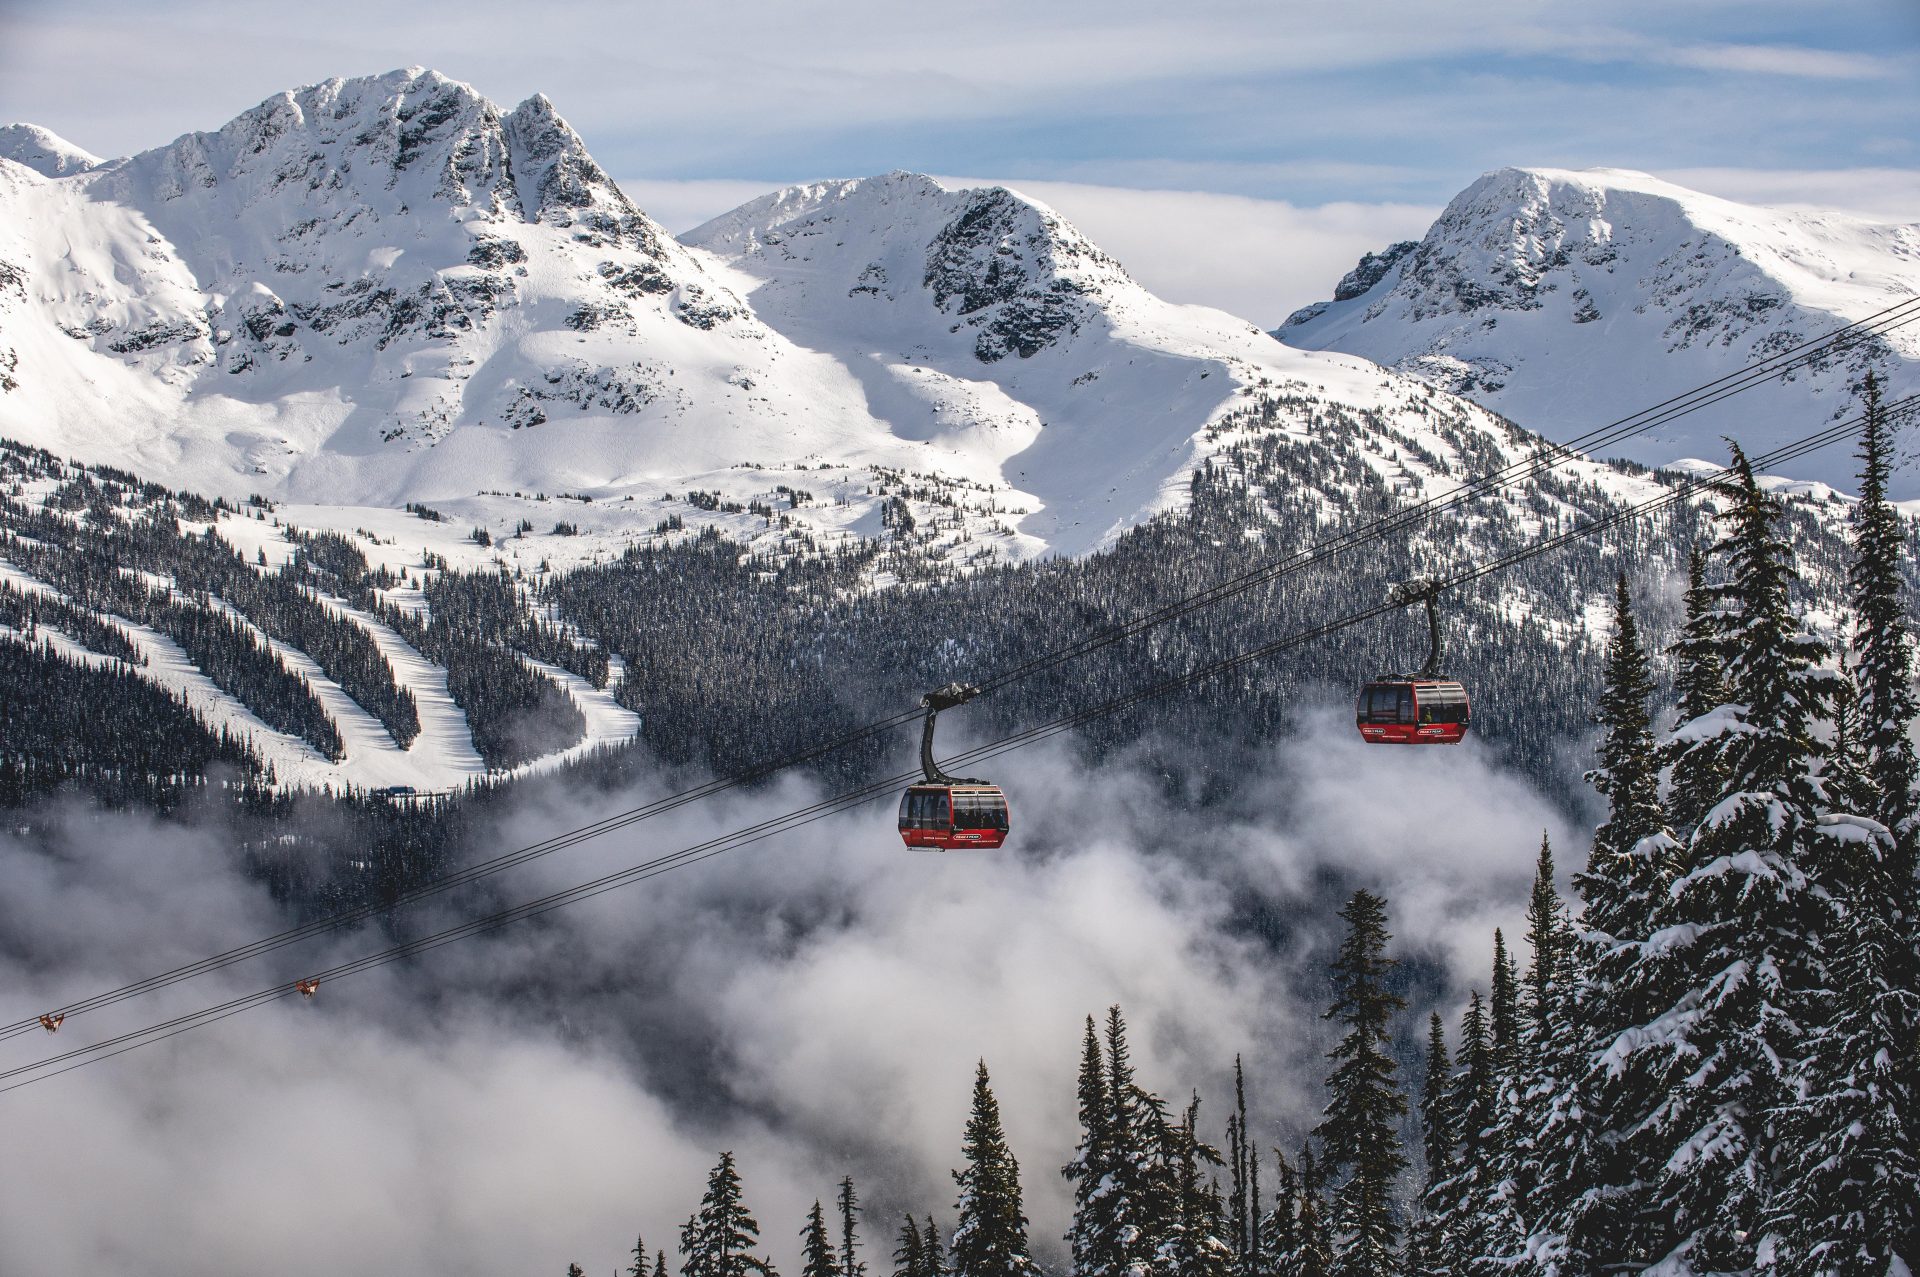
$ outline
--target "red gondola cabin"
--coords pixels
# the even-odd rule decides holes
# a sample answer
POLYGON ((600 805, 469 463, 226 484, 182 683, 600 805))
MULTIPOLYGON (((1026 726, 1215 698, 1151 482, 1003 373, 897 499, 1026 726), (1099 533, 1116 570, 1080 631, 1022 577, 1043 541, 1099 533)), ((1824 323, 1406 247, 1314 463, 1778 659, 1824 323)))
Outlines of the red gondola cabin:
POLYGON ((1464 685, 1452 680, 1412 678, 1370 682, 1361 690, 1356 707, 1356 722, 1363 739, 1369 743, 1420 744, 1454 744, 1463 740, 1471 721, 1471 706, 1464 685))
POLYGON ((960 849, 997 849, 1003 845, 1009 830, 1008 805, 1000 788, 989 784, 957 783, 949 785, 915 784, 904 793, 900 806, 899 829, 906 847, 944 851, 960 849))

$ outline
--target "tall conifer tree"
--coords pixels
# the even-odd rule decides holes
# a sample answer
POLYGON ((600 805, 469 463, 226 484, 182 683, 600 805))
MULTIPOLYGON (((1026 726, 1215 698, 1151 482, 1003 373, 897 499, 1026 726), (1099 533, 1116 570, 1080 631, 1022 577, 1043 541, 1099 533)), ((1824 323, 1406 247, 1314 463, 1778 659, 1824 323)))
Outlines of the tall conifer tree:
POLYGON ((1329 1277, 1335 1270, 1335 1248, 1332 1234, 1324 1174, 1309 1145, 1302 1148, 1300 1159, 1299 1218, 1300 1240, 1293 1277, 1329 1277))
POLYGON ((1661 746, 1658 758, 1671 768, 1668 809, 1675 830, 1686 836, 1723 792, 1726 764, 1712 739, 1703 739, 1683 730, 1715 710, 1727 699, 1724 677, 1724 615, 1717 606, 1714 592, 1705 582, 1705 558, 1696 546, 1689 553, 1689 583, 1685 595, 1685 619, 1681 637, 1666 650, 1675 658, 1675 682, 1678 699, 1676 733, 1661 746))
MULTIPOLYGON (((1587 867, 1574 878, 1583 902, 1576 952, 1578 1013, 1568 1025, 1572 1088, 1542 1134, 1543 1175, 1557 1177, 1570 1196, 1535 1222, 1535 1251, 1556 1257, 1549 1271, 1576 1277, 1601 1249, 1627 1263, 1645 1259, 1651 1245, 1640 1220, 1623 1210, 1643 1172, 1626 1137, 1630 1113, 1644 1112, 1651 1080, 1647 1069, 1625 1070, 1619 1058, 1595 1053, 1665 1011, 1682 990, 1653 984, 1638 965, 1658 909, 1683 856, 1658 794, 1660 759, 1674 760, 1676 796, 1698 811, 1712 798, 1699 787, 1718 783, 1719 761, 1710 749, 1655 748, 1649 705, 1653 684, 1624 576, 1617 580, 1613 629, 1598 717, 1602 732, 1599 765, 1587 778, 1608 801, 1608 816, 1596 831, 1587 867)), ((1716 708, 1723 692, 1715 619, 1700 553, 1690 552, 1686 636, 1677 647, 1682 722, 1697 720, 1716 708)))
POLYGON ((1405 1262, 1406 1277, 1453 1277, 1442 1228, 1447 1212, 1438 1188, 1453 1176, 1454 1147, 1453 1126, 1448 1103, 1451 1066, 1441 1017, 1436 1011, 1430 1015, 1424 1079, 1419 1109, 1424 1168, 1418 1215, 1410 1227, 1405 1262))
POLYGON ((800 1234, 803 1239, 803 1260, 802 1277, 840 1277, 841 1272, 832 1241, 829 1235, 821 1203, 816 1199, 800 1234))
POLYGON ((837 1208, 840 1219, 839 1258, 840 1270, 845 1277, 865 1277, 866 1265, 858 1259, 858 1238, 856 1219, 859 1209, 859 1201, 851 1175, 846 1175, 841 1182, 837 1198, 837 1208))
POLYGON ((749 1273, 758 1273, 765 1277, 774 1277, 774 1269, 767 1259, 752 1254, 759 1238, 759 1226, 742 1201, 741 1183, 731 1152, 724 1152, 710 1176, 699 1209, 683 1227, 680 1245, 683 1277, 744 1277, 749 1273))
POLYGON ((1520 1019, 1518 968, 1508 949, 1501 928, 1494 930, 1494 948, 1491 981, 1490 1019, 1491 1048, 1494 1067, 1503 1080, 1510 1077, 1518 1064, 1521 1028, 1520 1019))
POLYGON ((1910 641, 1901 600, 1899 524, 1884 498, 1887 469, 1885 425, 1877 378, 1868 376, 1862 450, 1862 498, 1855 510, 1855 553, 1850 578, 1857 623, 1853 638, 1854 680, 1837 700, 1831 757, 1821 779, 1829 801, 1861 815, 1829 814, 1813 857, 1834 937, 1827 988, 1810 1001, 1812 1025, 1792 1091, 1773 1117, 1785 1147, 1779 1195, 1770 1214, 1778 1269, 1790 1277, 1874 1277, 1920 1264, 1920 1167, 1916 1167, 1916 1025, 1920 1025, 1920 983, 1913 927, 1913 752, 1908 732, 1916 709, 1910 685, 1910 641))
POLYGON ((1115 1179, 1114 1105, 1109 1090, 1108 1072, 1093 1018, 1087 1016, 1078 1086, 1078 1105, 1081 1136, 1074 1159, 1061 1170, 1074 1187, 1074 1209, 1071 1227, 1066 1236, 1076 1277, 1120 1277, 1127 1270, 1126 1254, 1118 1236, 1121 1225, 1114 1210, 1117 1186, 1115 1179))
POLYGON ((1726 703, 1682 729, 1724 777, 1722 795, 1702 812, 1689 842, 1681 874, 1654 913, 1654 936, 1624 977, 1630 1002, 1679 992, 1661 1014, 1609 1042, 1602 1056, 1628 1078, 1613 1112, 1614 1136, 1633 1145, 1627 1195, 1637 1226, 1617 1231, 1614 1246, 1649 1246, 1652 1254, 1602 1254, 1602 1268, 1663 1259, 1699 1272, 1730 1272, 1753 1267, 1777 1154, 1768 1119, 1788 1095, 1787 1067, 1801 1052, 1807 995, 1824 979, 1824 907, 1810 877, 1821 795, 1813 770, 1820 751, 1812 730, 1829 694, 1832 675, 1818 668, 1826 649, 1794 623, 1787 592, 1793 573, 1790 550, 1775 529, 1776 509, 1736 445, 1725 533, 1715 552, 1727 559, 1728 581, 1714 590, 1716 625, 1725 659, 1726 703))
POLYGON ((977 1066, 971 1111, 962 1144, 966 1167, 953 1173, 960 1191, 957 1203, 959 1219, 951 1244, 951 1268, 960 1277, 1038 1277, 1039 1271, 1030 1254, 1017 1161, 1006 1143, 999 1110, 983 1060, 977 1066))
MULTIPOLYGON (((1612 633, 1596 720, 1602 729, 1598 767, 1586 777, 1608 803, 1608 816, 1595 832, 1586 870, 1574 877, 1583 899, 1583 925, 1606 940, 1635 941, 1644 938, 1650 900, 1670 883, 1678 853, 1660 797, 1660 771, 1649 704, 1655 685, 1632 609, 1625 573, 1617 577, 1612 633)), ((1697 595, 1704 609, 1705 589, 1698 554, 1691 557, 1690 608, 1697 595)), ((1696 715, 1712 708, 1698 706, 1696 715)))
POLYGON ((925 1220, 922 1236, 924 1271, 925 1277, 948 1277, 952 1270, 947 1261, 940 1231, 933 1217, 929 1214, 925 1220))
POLYGON ((1895 872, 1911 880, 1915 832, 1911 824, 1920 800, 1915 787, 1920 775, 1909 730, 1920 710, 1912 687, 1913 642, 1900 565, 1903 549, 1899 517, 1886 499, 1891 447, 1879 380, 1869 373, 1864 390, 1864 422, 1861 444, 1861 495, 1854 509, 1854 555, 1849 578, 1855 620, 1852 647, 1862 744, 1868 778, 1879 806, 1868 813, 1892 830, 1907 862, 1895 872))
POLYGON ((1301 1245, 1299 1181, 1295 1170, 1282 1151, 1275 1148, 1277 1183, 1273 1207, 1262 1219, 1261 1234, 1263 1241, 1261 1271, 1274 1277, 1297 1277, 1301 1262, 1301 1245))
POLYGON ((909 1212, 904 1217, 893 1256, 895 1263, 892 1277, 926 1277, 923 1243, 919 1227, 914 1217, 909 1212))
POLYGON ((1398 1272, 1398 1225, 1393 1200, 1394 1183, 1407 1164, 1399 1139, 1399 1120, 1408 1112, 1390 1053, 1392 1017, 1406 1003, 1385 986, 1395 961, 1385 955, 1389 938, 1384 900, 1361 889, 1339 913, 1349 928, 1333 965, 1334 999, 1324 1017, 1343 1023, 1346 1032, 1329 1056, 1336 1063, 1328 1078, 1326 1116, 1315 1132, 1323 1147, 1327 1169, 1344 1176, 1333 1195, 1333 1221, 1339 1240, 1336 1250, 1337 1272, 1344 1277, 1377 1277, 1398 1272))

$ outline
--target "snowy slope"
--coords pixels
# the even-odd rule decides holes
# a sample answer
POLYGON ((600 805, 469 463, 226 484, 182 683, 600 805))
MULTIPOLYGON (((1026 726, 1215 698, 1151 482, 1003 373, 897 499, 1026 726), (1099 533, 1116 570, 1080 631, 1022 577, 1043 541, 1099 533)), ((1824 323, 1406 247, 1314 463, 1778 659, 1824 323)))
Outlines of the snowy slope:
POLYGON ((1195 458, 1195 435, 1262 380, 1303 379, 1319 394, 1367 405, 1378 397, 1373 378, 1352 364, 1279 352, 1252 325, 1214 309, 1169 304, 1144 290, 1120 266, 1046 206, 1000 187, 949 190, 924 175, 897 172, 879 177, 796 186, 756 200, 683 236, 735 273, 728 277, 764 323, 800 348, 826 353, 859 383, 867 408, 901 437, 923 442, 931 462, 1003 480, 1032 512, 1019 525, 1022 533, 1059 552, 1079 553, 1105 543, 1131 523, 1172 501, 1195 458))
POLYGON ((15 162, 48 177, 59 177, 71 173, 83 172, 100 165, 101 159, 66 141, 45 128, 29 124, 0 124, 0 158, 15 162))
POLYGON ((873 425, 836 402, 833 388, 767 374, 788 353, 696 261, 618 191, 543 97, 505 113, 466 86, 417 68, 370 79, 332 81, 271 99, 214 133, 189 135, 161 149, 53 179, 20 165, 0 164, 0 314, 18 385, 0 400, 0 426, 8 435, 216 492, 253 491, 337 503, 393 503, 498 489, 589 486, 794 452, 793 417, 819 413, 809 444, 859 454, 873 425))
POLYGON ((785 485, 853 502, 814 520, 821 533, 879 532, 877 491, 905 475, 943 494, 947 536, 1009 557, 1086 552, 1182 497, 1205 431, 1252 392, 1281 383, 1360 411, 1411 401, 1409 391, 1360 363, 1290 350, 1226 313, 1162 302, 1045 206, 1002 188, 952 190, 910 173, 796 187, 752 202, 676 243, 621 194, 544 97, 505 112, 465 85, 418 68, 280 93, 224 126, 124 160, 98 162, 41 131, 13 130, 0 175, 0 434, 194 491, 348 508, 423 502, 496 532, 552 512, 513 508, 547 493, 593 497, 592 529, 618 544, 660 517, 662 501, 698 490, 744 509, 785 485))
MULTIPOLYGON (((1893 226, 1831 213, 1782 211, 1737 204, 1624 170, 1507 169, 1488 174, 1460 193, 1422 239, 1368 255, 1327 301, 1298 311, 1275 335, 1294 347, 1355 353, 1470 397, 1551 438, 1565 439, 1736 370, 1757 359, 1920 294, 1920 223, 1893 226)), ((1877 366, 1896 395, 1920 388, 1920 324, 1794 377, 1677 421, 1621 448, 1620 454, 1648 464, 1725 455, 1720 436, 1733 434, 1755 452, 1851 413, 1859 377, 1877 366)), ((1842 449, 1795 464, 1804 477, 1850 488, 1853 461, 1842 449)), ((1909 468, 1896 481, 1898 496, 1920 497, 1920 471, 1909 468)))

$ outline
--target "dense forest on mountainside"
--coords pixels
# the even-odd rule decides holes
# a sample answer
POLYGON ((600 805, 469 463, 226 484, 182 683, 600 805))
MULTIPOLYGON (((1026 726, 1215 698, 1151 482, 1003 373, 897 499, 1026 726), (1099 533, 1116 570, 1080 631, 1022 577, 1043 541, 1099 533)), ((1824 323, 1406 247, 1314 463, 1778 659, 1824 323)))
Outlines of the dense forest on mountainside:
MULTIPOLYGON (((15 802, 67 782, 92 789, 88 759, 122 757, 115 711, 123 618, 173 637, 209 678, 264 720, 326 752, 338 737, 307 685, 264 641, 268 634, 307 654, 404 746, 415 721, 412 698, 349 609, 379 623, 441 667, 484 761, 504 768, 580 740, 580 709, 522 654, 574 672, 640 716, 637 747, 601 751, 560 768, 561 782, 616 787, 668 765, 728 774, 759 766, 916 703, 921 691, 957 678, 978 681, 1398 509, 1404 500, 1363 458, 1424 447, 1380 417, 1313 401, 1310 435, 1277 428, 1294 403, 1275 394, 1221 423, 1214 455, 1193 474, 1186 509, 1151 520, 1097 555, 958 570, 925 550, 927 533, 900 519, 884 538, 786 558, 756 557, 709 530, 652 537, 612 563, 521 576, 453 572, 430 560, 408 581, 370 565, 349 536, 282 530, 297 548, 285 569, 249 561, 207 529, 225 507, 100 470, 73 476, 52 457, 16 446, 0 451, 14 494, 0 497, 1 556, 66 597, 40 603, 42 622, 102 659, 64 675, 87 692, 60 770, 30 769, 40 738, 16 726, 0 737, 0 753, 23 777, 15 802), (69 476, 38 502, 21 485, 48 472, 69 476), (876 566, 913 583, 873 589, 876 566)), ((1550 792, 1577 803, 1598 677, 1593 620, 1620 569, 1630 573, 1656 647, 1675 631, 1678 603, 1672 586, 1719 498, 1706 497, 1512 568, 1444 600, 1447 667, 1474 689, 1477 735, 1550 792)), ((1374 603, 1398 581, 1479 562, 1618 509, 1616 494, 1551 472, 1530 476, 1518 495, 1486 500, 1256 587, 1239 597, 1021 680, 951 718, 948 750, 1093 706, 1374 603)), ((1424 625, 1408 616, 1337 632, 1228 677, 1211 679, 1085 724, 1078 740, 1095 759, 1124 751, 1182 801, 1216 801, 1265 765, 1264 745, 1316 705, 1344 703, 1356 681, 1424 658, 1424 625)), ((404 858, 378 843, 385 803, 350 797, 348 827, 370 821, 371 855, 338 838, 290 878, 328 901, 376 898, 469 856, 462 819, 410 830, 404 858)), ((1783 525, 1801 561, 1795 604, 1841 615, 1847 548, 1836 530, 1846 507, 1798 497, 1782 501, 1783 525)), ((829 785, 854 784, 910 765, 913 744, 904 732, 871 740, 813 764, 829 785)), ((1430 422, 1471 471, 1501 464, 1483 435, 1438 411, 1430 422)), ((186 728, 190 759, 220 757, 220 733, 186 728)), ((437 805, 451 812, 484 798, 452 794, 437 805)), ((100 793, 129 792, 118 764, 100 793)), ((154 772, 163 787, 201 765, 154 772)))

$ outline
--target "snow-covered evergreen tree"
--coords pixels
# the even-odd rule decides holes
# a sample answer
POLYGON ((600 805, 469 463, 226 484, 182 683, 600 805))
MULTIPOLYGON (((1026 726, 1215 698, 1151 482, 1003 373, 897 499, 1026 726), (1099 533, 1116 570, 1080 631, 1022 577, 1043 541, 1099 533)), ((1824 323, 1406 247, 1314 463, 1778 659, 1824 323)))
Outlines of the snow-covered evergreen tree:
MULTIPOLYGON (((1913 690, 1913 638, 1909 604, 1902 587, 1901 557, 1908 552, 1899 517, 1885 497, 1893 444, 1878 379, 1870 375, 1864 388, 1864 421, 1861 440, 1861 494, 1855 509, 1854 555, 1849 578, 1855 624, 1850 651, 1857 694, 1858 738, 1871 805, 1862 813, 1874 817, 1893 834, 1893 859, 1888 869, 1893 935, 1888 941, 1889 983, 1898 989, 1920 989, 1920 813, 1920 765, 1916 761, 1911 731, 1920 707, 1913 690)), ((1903 1130, 1920 1134, 1920 1048, 1920 1011, 1893 1026, 1897 1041, 1909 1044, 1893 1058, 1898 1075, 1893 1096, 1903 1130)), ((1910 1263, 1920 1239, 1909 1236, 1907 1256, 1910 1263)))
POLYGON ((1834 811, 1820 825, 1810 861, 1829 912, 1827 985, 1806 1002, 1809 1029, 1792 1090, 1772 1118, 1782 1144, 1782 1173, 1769 1218, 1772 1267, 1789 1277, 1884 1277, 1920 1265, 1920 1171, 1915 1150, 1916 1025, 1920 1025, 1920 1001, 1913 936, 1912 790, 1915 766, 1909 733, 1916 708, 1909 681, 1910 645, 1900 599, 1898 523, 1885 501, 1886 443, 1877 380, 1868 378, 1861 501, 1855 512, 1855 557, 1850 577, 1857 620, 1853 640, 1855 681, 1841 684, 1828 765, 1820 778, 1834 811))
POLYGON ((1490 1006, 1490 1031, 1493 1066, 1503 1081, 1513 1074, 1519 1061, 1521 1031, 1518 968, 1507 947, 1502 930, 1495 927, 1490 1006))
POLYGON ((1221 1165, 1220 1151, 1202 1142, 1198 1135, 1199 1096, 1194 1095, 1178 1124, 1166 1124, 1164 1164, 1173 1176, 1168 1186, 1172 1207, 1155 1255, 1155 1271, 1170 1277, 1229 1277, 1236 1263, 1233 1248, 1226 1239, 1227 1225, 1224 1208, 1217 1186, 1201 1167, 1221 1165))
POLYGON ((1165 1158, 1167 1141, 1164 1103, 1138 1085, 1131 1062, 1124 1019, 1117 1005, 1109 1008, 1105 1030, 1109 1117, 1106 1125, 1111 1143, 1110 1190, 1098 1196, 1096 1228, 1111 1244, 1100 1253, 1102 1264, 1119 1264, 1118 1269, 1101 1268, 1104 1273, 1129 1272, 1137 1277, 1150 1271, 1174 1205, 1166 1187, 1170 1177, 1165 1158))
POLYGON ((1277 1277, 1296 1277, 1301 1265, 1300 1191, 1298 1173, 1282 1152, 1276 1148, 1276 1190, 1272 1208, 1261 1219, 1262 1252, 1259 1271, 1277 1277))
POLYGON ((1329 1173, 1342 1176, 1332 1198, 1336 1272, 1345 1277, 1376 1277, 1399 1272, 1398 1235, 1393 1189, 1408 1162, 1400 1145, 1399 1122, 1408 1110, 1390 1051, 1392 1016, 1406 1004, 1385 986, 1396 960, 1387 957, 1386 902, 1368 891, 1359 890, 1339 913, 1349 928, 1332 966, 1334 997, 1324 1017, 1343 1023, 1346 1032, 1329 1056, 1336 1063, 1326 1082, 1328 1095, 1324 1119, 1316 1129, 1329 1173))
POLYGON ((1910 881, 1916 832, 1911 823, 1920 804, 1915 784, 1920 778, 1910 731, 1920 708, 1913 689, 1913 639, 1900 568, 1904 540, 1899 517, 1886 498, 1892 443, 1878 379, 1870 374, 1865 385, 1860 499, 1854 510, 1854 556, 1849 579, 1855 617, 1852 650, 1866 771, 1878 805, 1868 813, 1890 829, 1907 863, 1895 871, 1910 881))
MULTIPOLYGON (((1705 582, 1705 557, 1696 546, 1689 551, 1689 583, 1685 595, 1685 621, 1680 638, 1666 650, 1675 659, 1675 689, 1678 697, 1677 722, 1682 726, 1703 720, 1725 701, 1723 612, 1717 607, 1715 593, 1705 582)), ((1661 746, 1658 757, 1671 771, 1666 809, 1675 830, 1686 836, 1724 791, 1725 761, 1712 738, 1678 731, 1661 746)))
POLYGON ((1430 1015, 1423 1088, 1418 1109, 1423 1152, 1424 1174, 1417 1215, 1410 1226, 1404 1264, 1407 1277, 1452 1277, 1442 1225, 1447 1214, 1438 1188, 1454 1175, 1454 1148, 1453 1125, 1448 1105, 1451 1066, 1442 1019, 1436 1011, 1430 1015))
POLYGON ((1592 1182, 1596 1168, 1594 1132, 1582 1105, 1579 1084, 1586 1068, 1588 1036, 1583 1030, 1577 956, 1581 949, 1565 905, 1554 886, 1555 866, 1550 841, 1543 835, 1529 902, 1527 939, 1532 952, 1526 977, 1527 998, 1520 1079, 1512 1089, 1517 1102, 1504 1118, 1511 1133, 1509 1182, 1513 1185, 1512 1210, 1525 1235, 1506 1249, 1509 1258, 1546 1274, 1571 1276, 1587 1271, 1590 1260, 1580 1244, 1569 1244, 1568 1220, 1581 1186, 1592 1182))
POLYGON ((1818 668, 1826 648, 1796 625, 1789 606, 1790 552, 1777 531, 1774 501, 1758 487, 1745 456, 1735 447, 1725 534, 1715 551, 1727 560, 1728 580, 1712 592, 1728 701, 1675 729, 1693 752, 1713 759, 1724 778, 1722 796, 1702 813, 1687 846, 1681 874, 1657 906, 1653 929, 1623 979, 1630 1003, 1680 991, 1660 1014, 1607 1043, 1605 1060, 1627 1078, 1613 1130, 1632 1145, 1633 1173, 1626 1189, 1636 1227, 1618 1234, 1617 1246, 1648 1246, 1647 1255, 1618 1251, 1601 1255, 1602 1268, 1664 1260, 1678 1271, 1724 1274, 1753 1267, 1776 1158, 1768 1116, 1788 1097, 1788 1064, 1803 1050, 1804 999, 1821 984, 1826 906, 1808 872, 1822 796, 1813 768, 1820 752, 1812 730, 1829 694, 1832 675, 1818 668))
POLYGON ((1248 1137, 1248 1119, 1244 1070, 1241 1057, 1235 1056, 1235 1112, 1228 1119, 1230 1183, 1228 1202, 1228 1235, 1235 1257, 1235 1271, 1243 1277, 1260 1277, 1258 1157, 1248 1137))
MULTIPOLYGON (((1598 944, 1644 939, 1650 901, 1670 883, 1678 852, 1660 796, 1660 769, 1649 702, 1655 689, 1652 674, 1632 608, 1626 576, 1621 573, 1616 584, 1613 625, 1596 720, 1602 730, 1598 765, 1586 778, 1608 803, 1607 819, 1596 829, 1586 869, 1574 877, 1583 901, 1582 922, 1587 931, 1601 933, 1598 944)), ((1704 609, 1705 594, 1698 554, 1690 559, 1689 620, 1696 598, 1704 609)), ((1696 669, 1697 697, 1718 692, 1717 661, 1710 680, 1696 669)), ((1692 718, 1710 711, 1714 703, 1697 702, 1692 718)))
POLYGON ((1006 1142, 985 1062, 977 1066, 971 1111, 963 1140, 964 1169, 952 1172, 960 1191, 956 1205, 960 1217, 951 1243, 950 1268, 959 1277, 1038 1277, 1039 1271, 1030 1254, 1017 1161, 1006 1142))
POLYGON ((1453 1075, 1445 1091, 1444 1107, 1454 1141, 1449 1174, 1426 1194, 1434 1202, 1428 1224, 1433 1242, 1433 1264, 1443 1272, 1465 1277, 1489 1250, 1489 1229, 1480 1209, 1497 1178, 1494 1158, 1499 1087, 1485 1002, 1477 990, 1473 990, 1462 1019, 1453 1075))
POLYGON ((1299 1189, 1299 1243, 1292 1270, 1286 1277, 1327 1277, 1335 1271, 1335 1251, 1324 1173, 1310 1146, 1303 1146, 1300 1160, 1299 1189))
POLYGON ((923 1277, 948 1277, 952 1270, 947 1260, 940 1231, 933 1217, 929 1214, 925 1219, 922 1237, 923 1277))
MULTIPOLYGON (((1683 856, 1659 795, 1659 760, 1676 752, 1656 749, 1649 706, 1654 686, 1624 574, 1616 580, 1614 623, 1597 718, 1602 731, 1598 766, 1587 778, 1608 801, 1608 816, 1596 831, 1586 870, 1574 876, 1582 901, 1581 926, 1571 959, 1580 976, 1567 993, 1579 1010, 1569 1027, 1570 1091, 1557 1098, 1540 1136, 1543 1176, 1563 1183, 1568 1199, 1535 1215, 1531 1246, 1545 1269, 1578 1277, 1601 1252, 1643 1260, 1652 1244, 1626 1206, 1641 1174, 1622 1114, 1645 1111, 1652 1082, 1645 1069, 1628 1069, 1619 1057, 1594 1061, 1590 1053, 1657 1017, 1680 991, 1659 986, 1637 967, 1663 897, 1683 856)), ((1713 711, 1723 688, 1702 557, 1696 550, 1689 556, 1688 632, 1678 651, 1683 722, 1713 711)), ((1693 783, 1719 775, 1717 758, 1705 748, 1676 759, 1676 777, 1687 767, 1693 783)))
POLYGON ((1906 1277, 1920 1262, 1914 1239, 1920 1208, 1920 1158, 1916 1158, 1916 1133, 1905 1121, 1911 1104, 1901 1093, 1920 991, 1898 981, 1896 913, 1885 905, 1894 893, 1889 868, 1896 860, 1890 835, 1876 823, 1834 816, 1823 830, 1836 863, 1828 884, 1839 889, 1836 950, 1830 964, 1831 984, 1812 1004, 1823 1013, 1807 1038, 1795 1089, 1773 1116, 1785 1162, 1767 1220, 1772 1250, 1770 1267, 1787 1277, 1906 1277))
POLYGON ((1066 1236, 1076 1277, 1120 1277, 1127 1269, 1127 1257, 1118 1237, 1120 1222, 1112 1208, 1118 1186, 1115 1176, 1114 1106, 1108 1087, 1108 1071, 1093 1017, 1087 1016, 1078 1086, 1078 1105, 1081 1136, 1072 1161, 1062 1168, 1062 1174, 1074 1185, 1074 1209, 1071 1227, 1066 1236))
POLYGON ((731 1152, 724 1152, 710 1176, 698 1211, 683 1226, 680 1245, 682 1277, 742 1277, 751 1272, 767 1277, 775 1277, 775 1271, 769 1260, 752 1254, 759 1237, 759 1226, 742 1200, 741 1182, 731 1152))

